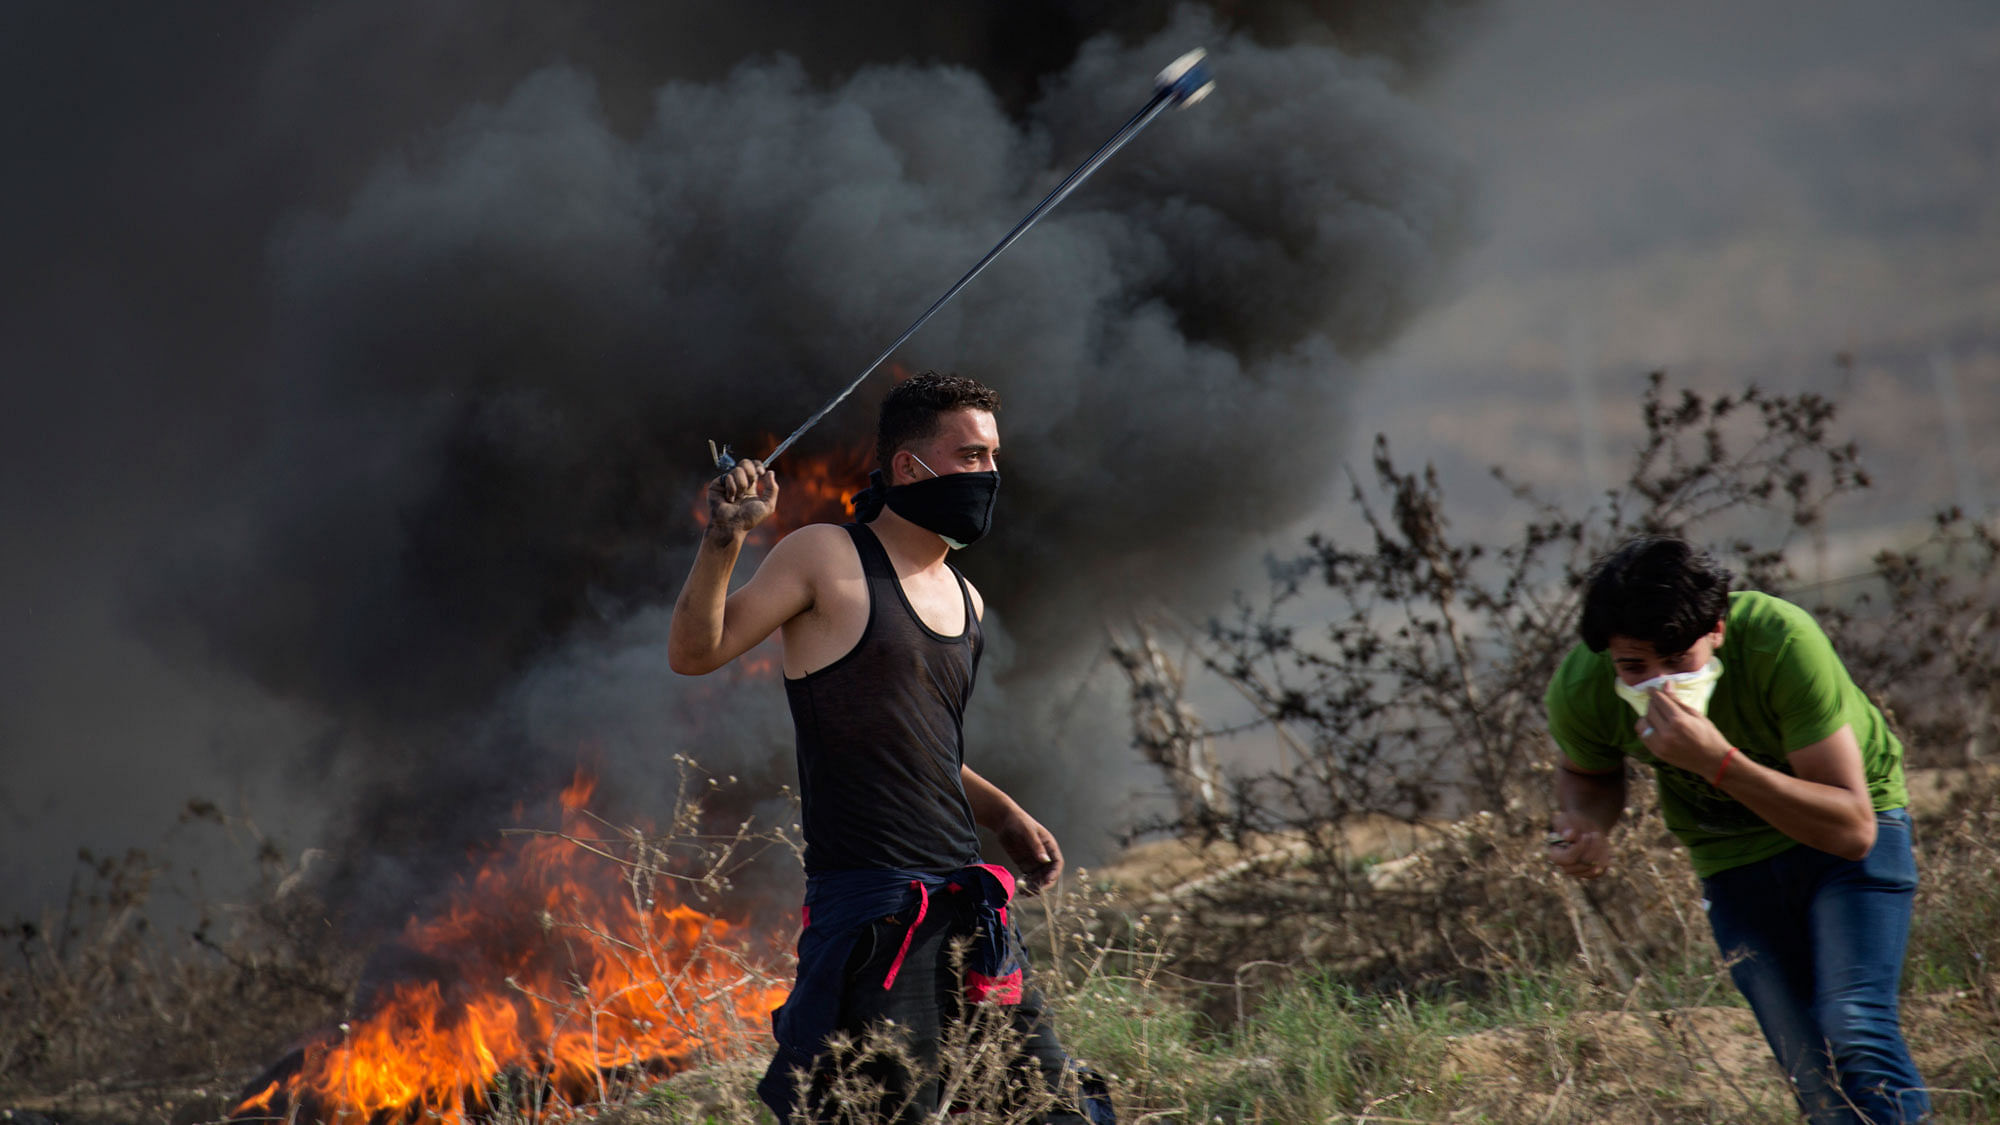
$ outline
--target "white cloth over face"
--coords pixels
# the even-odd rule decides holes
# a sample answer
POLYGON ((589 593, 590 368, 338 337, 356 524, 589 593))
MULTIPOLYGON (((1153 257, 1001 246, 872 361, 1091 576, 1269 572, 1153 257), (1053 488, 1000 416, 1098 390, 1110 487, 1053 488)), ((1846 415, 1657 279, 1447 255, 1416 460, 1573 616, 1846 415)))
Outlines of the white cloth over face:
POLYGON ((1668 691, 1698 713, 1705 715, 1716 684, 1724 670, 1720 659, 1712 658, 1704 667, 1691 672, 1661 675, 1634 685, 1628 685, 1621 679, 1614 679, 1614 691, 1642 718, 1648 709, 1651 695, 1657 691, 1668 691))

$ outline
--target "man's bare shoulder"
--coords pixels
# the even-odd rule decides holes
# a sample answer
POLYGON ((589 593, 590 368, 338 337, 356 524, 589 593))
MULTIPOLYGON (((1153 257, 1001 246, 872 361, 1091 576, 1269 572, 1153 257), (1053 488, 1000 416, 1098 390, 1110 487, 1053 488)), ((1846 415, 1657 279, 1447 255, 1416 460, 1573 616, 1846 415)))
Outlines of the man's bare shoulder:
POLYGON ((821 523, 805 525, 789 533, 774 545, 763 566, 777 567, 811 578, 832 578, 847 577, 860 572, 858 554, 847 531, 841 525, 821 523))

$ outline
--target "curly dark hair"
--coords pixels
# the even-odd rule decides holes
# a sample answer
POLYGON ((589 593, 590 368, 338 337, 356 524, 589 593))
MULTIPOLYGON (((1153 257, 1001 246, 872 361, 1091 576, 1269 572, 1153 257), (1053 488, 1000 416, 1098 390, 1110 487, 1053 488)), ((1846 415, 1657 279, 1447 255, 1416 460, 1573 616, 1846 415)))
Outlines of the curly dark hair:
POLYGON ((939 431, 941 414, 962 409, 974 409, 993 413, 999 410, 1000 396, 996 391, 970 378, 927 370, 907 378, 894 387, 882 404, 878 425, 877 442, 878 465, 886 472, 895 453, 906 446, 930 438, 939 431))
POLYGON ((1683 539, 1646 535, 1629 541, 1595 563, 1587 578, 1579 631, 1584 642, 1594 652, 1603 652, 1615 635, 1649 643, 1662 657, 1684 652, 1712 629, 1726 615, 1732 574, 1683 539))

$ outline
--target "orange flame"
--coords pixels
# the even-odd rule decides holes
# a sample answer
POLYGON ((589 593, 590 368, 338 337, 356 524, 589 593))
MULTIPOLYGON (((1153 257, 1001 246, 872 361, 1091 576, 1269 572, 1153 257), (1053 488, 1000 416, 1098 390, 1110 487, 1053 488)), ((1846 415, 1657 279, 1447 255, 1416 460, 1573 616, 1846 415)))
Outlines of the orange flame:
MULTIPOLYGON (((868 473, 874 462, 873 446, 862 446, 815 455, 789 451, 775 467, 781 485, 777 511, 750 536, 751 540, 759 546, 769 545, 802 526, 815 523, 844 522, 854 514, 854 499, 866 486, 868 473)), ((695 502, 694 515, 699 524, 707 526, 707 503, 705 494, 695 502)), ((761 445, 766 449, 776 445, 776 436, 766 435, 761 445)))
POLYGON ((731 923, 661 897, 633 868, 604 858, 611 842, 593 843, 588 805, 596 782, 582 773, 562 792, 562 833, 507 837, 507 844, 455 889, 442 913, 406 923, 400 945, 436 970, 376 989, 362 1016, 307 1041, 295 1072, 273 1079, 233 1110, 232 1117, 389 1123, 434 1119, 463 1122, 489 1108, 497 1078, 514 1071, 541 1085, 544 1117, 564 1117, 567 1107, 605 1100, 607 1076, 628 1067, 659 1075, 753 1048, 784 993, 730 945, 731 923))

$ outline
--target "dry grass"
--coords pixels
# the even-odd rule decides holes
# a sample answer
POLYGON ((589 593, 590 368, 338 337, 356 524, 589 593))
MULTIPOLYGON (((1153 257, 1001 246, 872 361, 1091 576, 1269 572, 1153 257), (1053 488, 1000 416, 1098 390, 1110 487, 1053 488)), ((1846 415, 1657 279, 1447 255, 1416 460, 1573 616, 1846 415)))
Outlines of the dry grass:
MULTIPOLYGON (((1260 912, 1257 901, 1295 909, 1326 887, 1303 849, 1211 844, 1211 870, 1237 870, 1236 880, 1197 884, 1183 875, 1192 845, 1151 844, 1126 863, 1091 875, 1102 897, 1071 908, 1094 936, 1116 930, 1120 940, 1072 937, 1085 970, 1067 994, 1070 1041, 1121 1077, 1120 1096, 1129 1110, 1183 1121, 1414 1120, 1514 1122, 1792 1121, 1791 1101, 1751 1016, 1730 983, 1698 907, 1699 889, 1680 850, 1658 831, 1627 831, 1617 873, 1587 889, 1550 875, 1537 838, 1511 839, 1490 816, 1441 830, 1407 859, 1366 865, 1339 889, 1347 914, 1313 907, 1309 921, 1260 912), (1284 956, 1281 947, 1310 931, 1341 959, 1284 956), (1427 905, 1415 919, 1395 915, 1413 897, 1458 903, 1462 911, 1445 921, 1427 905), (1385 931, 1411 943, 1392 960, 1380 949, 1385 931)), ((1918 809, 1925 873, 1907 979, 1906 1029, 1945 1121, 2000 1121, 2000 1016, 1990 964, 2000 951, 2000 886, 1995 885, 2000 787, 1987 771, 1957 771, 1946 785, 1926 776, 1918 809)), ((1630 823, 1652 825, 1642 808, 1630 823)))
POLYGON ((174 874, 163 864, 137 851, 109 859, 83 855, 83 867, 65 903, 34 921, 18 921, 7 928, 8 947, 0 964, 0 1105, 76 1120, 161 1121, 219 1106, 245 1080, 254 1060, 282 1049, 301 1027, 336 1018, 359 969, 360 955, 332 940, 321 909, 283 869, 266 862, 255 907, 207 907, 191 927, 159 933, 152 920, 158 890, 174 874))
MULTIPOLYGON (((1498 551, 1449 538, 1436 476, 1401 472, 1378 446, 1375 481, 1386 494, 1371 550, 1318 541, 1271 608, 1218 631, 1209 670, 1234 681, 1297 750, 1294 772, 1235 790, 1230 823, 1202 823, 1025 910, 1054 1020, 1070 1050, 1109 1077, 1124 1122, 1485 1122, 1501 1125, 1789 1122, 1794 1116, 1783 1085, 1713 946, 1687 859, 1659 826, 1649 783, 1635 785, 1614 874, 1586 888, 1557 878, 1541 857, 1550 767, 1538 706, 1551 661, 1570 643, 1574 576, 1598 539, 1722 518, 1727 526, 1817 527, 1823 502, 1866 484, 1852 450, 1829 437, 1832 405, 1817 398, 1672 396, 1657 377, 1645 400, 1647 437, 1627 489, 1602 513, 1576 520, 1551 510, 1498 551), (1314 574, 1346 601, 1321 642, 1296 599, 1314 574), (1447 822, 1440 793, 1455 785, 1475 814, 1447 822)), ((0 976, 0 1108, 93 1123, 193 1124, 226 1111, 230 1091, 351 1005, 360 957, 334 942, 319 907, 265 848, 262 903, 172 934, 145 925, 161 868, 140 854, 91 865, 64 912, 13 927, 0 976)), ((1931 545, 1881 557, 1879 597, 1825 611, 1838 648, 1883 696, 1919 761, 1965 767, 1915 778, 1921 885, 1906 977, 1905 1028, 1944 1122, 2000 1122, 2000 778, 1979 766, 2000 730, 2000 539, 1945 516, 1931 545)), ((752 1125, 769 1119, 752 1094, 763 1047, 751 1033, 665 1081, 642 1066, 597 1075, 590 1098, 554 1099, 532 1068, 507 1070, 469 1101, 480 1121, 592 1120, 609 1125, 752 1125)), ((942 1052, 942 1078, 977 1121, 1023 1121, 1040 1103, 1014 1085, 1005 1030, 961 1028, 942 1052)), ((694 822, 682 807, 666 837, 602 855, 632 878, 705 879, 752 840, 681 839, 694 822)), ((1782 546, 1731 546, 1760 587, 1790 575, 1782 546)), ((856 1124, 877 1116, 851 1069, 840 1090, 856 1124)), ((574 988, 564 1018, 595 1019, 608 1000, 574 988)), ((563 940, 604 936, 577 919, 549 919, 563 940)), ((620 954, 672 965, 686 956, 628 946, 620 954)), ((856 1059, 895 1051, 880 1041, 855 1045, 856 1059)))
MULTIPOLYGON (((1586 893, 1548 877, 1533 841, 1502 836, 1493 817, 1423 832, 1424 844, 1389 877, 1366 877, 1388 863, 1367 863, 1341 893, 1362 896, 1345 929, 1320 919, 1321 946, 1348 956, 1271 955, 1297 928, 1271 918, 1259 929, 1203 920, 1215 902, 1246 918, 1251 906, 1207 883, 1174 904, 1132 872, 1185 887, 1185 871, 1155 844, 1131 869, 1082 874, 1065 895, 1024 910, 1054 1015, 1071 1049, 1112 1077, 1122 1121, 1620 1123, 1791 1120, 1788 1100, 1750 1016, 1728 983, 1700 919, 1684 856, 1644 831, 1627 834, 1620 873, 1586 893), (1426 936, 1389 973, 1367 930, 1426 936), (1448 927, 1428 905, 1414 917, 1391 917, 1405 902, 1449 897, 1465 908, 1448 927), (1490 888, 1477 902, 1462 895, 1466 882, 1490 888), (1220 959, 1225 934, 1244 955, 1220 959)), ((31 935, 17 929, 0 1011, 1 1107, 73 1122, 194 1122, 219 1118, 234 1090, 297 1034, 338 1014, 354 960, 311 952, 305 902, 288 895, 242 917, 230 935, 169 952, 139 936, 143 900, 132 863, 99 865, 107 885, 31 935)), ((2000 1121, 2000 983, 1989 968, 2000 953, 2000 785, 1989 775, 1964 772, 1935 805, 1920 810, 1924 881, 1909 968, 1906 1028, 1946 1121, 2000 1121)), ((601 1098, 567 1109, 532 1101, 515 1074, 488 1098, 487 1121, 594 1120, 609 1125, 748 1124, 769 1119, 752 1094, 762 1049, 751 1041, 746 1057, 657 1080, 638 1070, 608 1076, 601 1098)), ((1004 1069, 1005 1031, 948 1043, 946 1080, 989 1121, 1028 1120, 1037 1102, 1020 1100, 1004 1069)), ((1325 884, 1295 857, 1293 870, 1254 866, 1255 883, 1325 884)))

